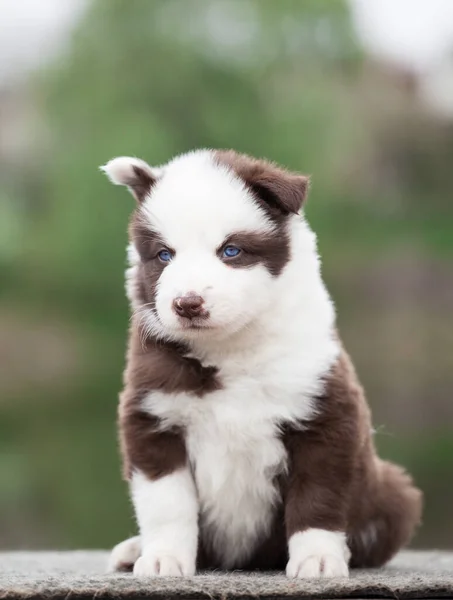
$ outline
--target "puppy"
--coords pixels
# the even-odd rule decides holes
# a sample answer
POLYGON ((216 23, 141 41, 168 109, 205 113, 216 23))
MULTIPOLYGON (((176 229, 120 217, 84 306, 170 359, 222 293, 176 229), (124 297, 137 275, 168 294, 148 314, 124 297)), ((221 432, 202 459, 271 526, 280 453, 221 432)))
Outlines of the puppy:
POLYGON ((113 183, 127 186, 138 202, 129 226, 127 292, 132 312, 127 362, 119 408, 119 428, 125 476, 129 482, 140 535, 117 546, 111 556, 111 569, 133 568, 135 576, 193 575, 197 569, 285 569, 290 578, 347 576, 349 567, 376 567, 384 564, 410 539, 421 516, 422 495, 402 468, 379 459, 373 446, 370 413, 356 373, 336 331, 334 306, 321 277, 315 237, 301 213, 308 189, 308 178, 264 161, 230 151, 199 150, 178 157, 158 169, 136 158, 115 158, 102 168, 113 183))

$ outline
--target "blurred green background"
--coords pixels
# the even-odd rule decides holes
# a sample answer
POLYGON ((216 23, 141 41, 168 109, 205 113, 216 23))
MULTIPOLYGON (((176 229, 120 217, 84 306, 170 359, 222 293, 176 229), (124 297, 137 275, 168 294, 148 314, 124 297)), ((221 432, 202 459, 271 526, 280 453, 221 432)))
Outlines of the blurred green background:
MULTIPOLYGON (((338 307, 340 330, 369 395, 380 453, 407 466, 426 494, 425 522, 413 545, 420 547, 453 547, 453 318, 453 114, 441 109, 442 87, 413 66, 384 59, 366 49, 352 4, 334 0, 75 0, 68 4, 64 32, 50 50, 45 44, 59 24, 52 19, 38 42, 31 35, 45 17, 28 13, 25 32, 20 15, 8 29, 8 47, 31 45, 32 54, 44 57, 27 70, 21 57, 8 59, 9 76, 0 81, 0 548, 107 547, 136 531, 126 487, 121 480, 116 441, 116 402, 121 383, 128 315, 123 289, 127 219, 134 202, 124 189, 113 188, 96 168, 116 155, 136 155, 156 164, 195 147, 227 147, 269 158, 313 176, 307 215, 319 236, 325 278, 338 307)), ((6 0, 1 11, 27 9, 31 2, 6 0)), ((452 91, 453 68, 444 77, 452 91)))

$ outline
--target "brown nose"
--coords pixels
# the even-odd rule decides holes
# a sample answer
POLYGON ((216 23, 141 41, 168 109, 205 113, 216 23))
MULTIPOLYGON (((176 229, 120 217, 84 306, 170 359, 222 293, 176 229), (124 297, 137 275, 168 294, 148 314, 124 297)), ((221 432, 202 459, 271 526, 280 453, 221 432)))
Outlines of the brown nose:
POLYGON ((203 307, 204 300, 201 296, 195 295, 188 295, 175 298, 173 302, 173 309, 179 316, 184 317, 191 319, 195 317, 202 317, 207 313, 203 307))

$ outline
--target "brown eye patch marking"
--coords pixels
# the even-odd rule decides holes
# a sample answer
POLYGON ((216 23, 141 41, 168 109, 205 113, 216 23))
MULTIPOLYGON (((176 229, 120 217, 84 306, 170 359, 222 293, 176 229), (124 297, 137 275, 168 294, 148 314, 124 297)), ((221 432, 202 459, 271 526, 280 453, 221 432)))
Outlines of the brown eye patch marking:
POLYGON ((136 285, 140 300, 144 304, 149 304, 154 305, 157 285, 160 277, 163 271, 169 263, 159 260, 158 253, 165 248, 174 253, 160 234, 152 230, 144 224, 140 214, 135 214, 131 221, 129 229, 129 237, 134 244, 141 259, 141 263, 138 268, 136 285))
POLYGON ((229 266, 235 268, 246 268, 262 264, 266 267, 272 276, 279 276, 290 257, 290 251, 288 235, 286 228, 281 227, 277 232, 273 233, 245 232, 237 232, 229 236, 217 251, 217 254, 222 261, 229 266), (229 245, 238 247, 241 251, 236 257, 224 257, 223 252, 224 248, 229 245))
POLYGON ((165 248, 174 254, 174 251, 168 244, 160 234, 152 230, 141 223, 140 220, 132 222, 130 230, 130 236, 134 243, 143 262, 158 258, 158 253, 165 248))

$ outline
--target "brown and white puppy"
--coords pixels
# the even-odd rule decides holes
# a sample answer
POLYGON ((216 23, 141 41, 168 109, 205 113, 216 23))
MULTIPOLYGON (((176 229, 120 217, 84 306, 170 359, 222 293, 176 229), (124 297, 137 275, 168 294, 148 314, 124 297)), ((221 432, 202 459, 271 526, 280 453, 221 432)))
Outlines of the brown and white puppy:
POLYGON ((336 332, 334 307, 321 278, 316 239, 300 212, 307 193, 308 179, 263 161, 229 151, 202 150, 180 156, 159 169, 137 159, 124 157, 111 160, 103 169, 114 183, 128 186, 138 202, 131 219, 127 291, 132 310, 129 347, 119 410, 119 427, 124 465, 141 535, 116 546, 110 559, 113 570, 132 566, 136 575, 193 575, 198 568, 245 569, 285 569, 290 578, 348 576, 348 566, 380 566, 410 539, 421 515, 421 495, 403 469, 379 459, 374 450, 369 409, 354 370, 336 332))

